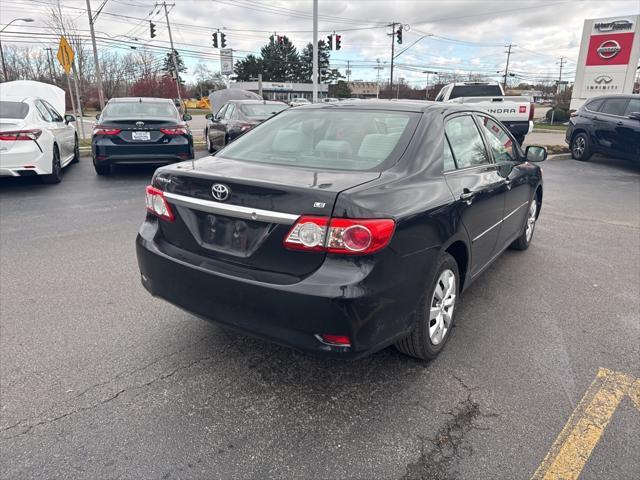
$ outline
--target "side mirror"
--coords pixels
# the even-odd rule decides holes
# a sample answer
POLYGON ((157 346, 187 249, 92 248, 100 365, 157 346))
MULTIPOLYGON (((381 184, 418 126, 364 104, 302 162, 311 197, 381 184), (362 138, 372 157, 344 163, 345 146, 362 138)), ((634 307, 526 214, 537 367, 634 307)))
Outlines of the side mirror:
POLYGON ((64 116, 65 123, 68 124, 72 122, 75 122, 76 118, 72 115, 68 114, 64 116))
POLYGON ((636 120, 640 120, 640 112, 631 112, 628 116, 628 118, 636 120))
POLYGON ((541 162, 547 159, 547 151, 545 147, 539 146, 527 146, 525 152, 527 162, 541 162))
POLYGON ((182 117, 182 118, 184 121, 188 121, 192 120, 192 116, 188 114, 184 114, 182 117))
POLYGON ((212 120, 213 120, 214 117, 212 113, 208 113, 205 115, 205 119, 212 120))
POLYGON ((98 121, 100 119, 100 115, 102 114, 99 113, 98 114, 97 113, 95 117, 98 121))

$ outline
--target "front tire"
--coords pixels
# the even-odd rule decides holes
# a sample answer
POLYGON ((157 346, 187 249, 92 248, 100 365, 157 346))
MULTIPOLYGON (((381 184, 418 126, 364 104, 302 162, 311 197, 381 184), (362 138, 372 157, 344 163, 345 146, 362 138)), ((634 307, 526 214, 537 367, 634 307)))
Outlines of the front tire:
POLYGON ((510 248, 522 251, 528 249, 531 243, 535 227, 539 207, 536 196, 534 197, 529 206, 526 222, 521 236, 510 245, 510 248))
POLYGON ((574 136, 571 142, 571 155, 573 159, 581 161, 587 161, 592 156, 590 141, 588 136, 585 132, 580 132, 574 136))
POLYGON ((59 151, 57 145, 54 145, 53 149, 52 164, 52 173, 42 177, 42 181, 47 184, 55 184, 60 183, 62 176, 62 168, 60 160, 60 156, 59 151))
POLYGON ((396 348, 403 353, 424 360, 431 360, 437 357, 449 338, 453 324, 455 307, 459 291, 459 273, 457 263, 451 255, 445 253, 440 257, 433 277, 428 284, 427 289, 415 312, 416 319, 413 331, 406 337, 395 344, 396 348))

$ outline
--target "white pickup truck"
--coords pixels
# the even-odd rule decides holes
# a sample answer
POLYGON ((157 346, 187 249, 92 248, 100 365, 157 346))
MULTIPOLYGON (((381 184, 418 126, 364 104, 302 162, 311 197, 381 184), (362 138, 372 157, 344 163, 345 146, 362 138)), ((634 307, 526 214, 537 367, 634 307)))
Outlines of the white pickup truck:
POLYGON ((511 96, 505 96, 502 87, 499 83, 474 82, 450 83, 443 87, 434 101, 452 102, 469 104, 487 111, 492 114, 506 126, 520 144, 524 141, 525 136, 533 130, 534 104, 527 97, 511 96))

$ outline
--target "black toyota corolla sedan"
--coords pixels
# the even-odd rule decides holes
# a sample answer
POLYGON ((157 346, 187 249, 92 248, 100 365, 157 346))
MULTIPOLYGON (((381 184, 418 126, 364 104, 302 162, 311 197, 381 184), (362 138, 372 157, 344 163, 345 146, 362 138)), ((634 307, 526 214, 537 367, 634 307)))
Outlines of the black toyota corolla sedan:
POLYGON ((94 167, 98 175, 110 174, 112 164, 128 164, 143 163, 162 164, 176 162, 194 158, 193 138, 190 129, 185 122, 192 119, 190 115, 181 115, 171 99, 134 97, 136 98, 116 98, 109 100, 102 113, 97 116, 97 122, 93 130, 91 149, 94 167))
POLYGON ((450 335, 459 296, 505 248, 526 249, 531 241, 543 199, 542 170, 533 163, 546 159, 545 148, 529 146, 524 152, 511 135, 493 116, 466 106, 436 103, 371 101, 313 105, 287 110, 258 126, 211 157, 159 168, 146 190, 147 215, 137 238, 137 256, 143 285, 151 293, 201 317, 308 352, 337 357, 360 357, 393 344, 404 353, 423 359, 435 358, 450 335))

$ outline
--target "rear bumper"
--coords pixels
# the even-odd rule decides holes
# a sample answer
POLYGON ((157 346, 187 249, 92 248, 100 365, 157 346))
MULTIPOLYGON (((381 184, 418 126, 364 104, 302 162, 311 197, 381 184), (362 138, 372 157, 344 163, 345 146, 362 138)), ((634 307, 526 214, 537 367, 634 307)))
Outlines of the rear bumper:
POLYGON ((530 133, 533 129, 533 121, 511 122, 502 122, 513 135, 526 135, 530 133))
POLYGON ((170 142, 162 144, 148 144, 140 143, 118 144, 114 143, 111 139, 94 139, 92 142, 92 155, 96 163, 101 164, 127 164, 150 163, 170 163, 192 159, 193 157, 193 147, 192 143, 189 139, 182 137, 174 137, 170 142))
POLYGON ((320 268, 307 277, 293 284, 271 284, 244 277, 232 276, 209 267, 205 258, 196 265, 167 254, 158 236, 157 221, 147 219, 140 230, 136 243, 137 257, 143 285, 152 294, 205 319, 309 353, 337 358, 358 358, 386 347, 409 333, 412 326, 412 313, 421 293, 420 282, 403 283, 407 277, 398 266, 403 260, 388 250, 381 252, 381 257, 354 261, 328 257, 320 268), (325 344, 315 338, 317 334, 349 335, 352 347, 338 347, 325 344))
POLYGON ((46 154, 40 150, 34 142, 19 142, 25 144, 16 145, 8 152, 4 152, 0 151, 0 176, 15 176, 42 175, 51 174, 52 170, 52 155, 49 153, 46 154))

